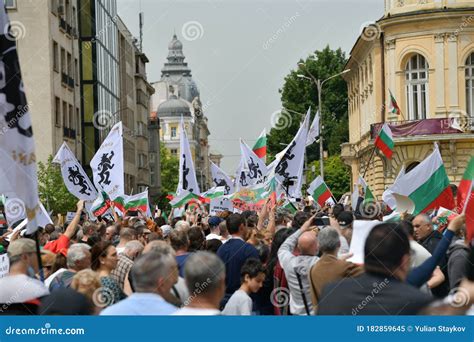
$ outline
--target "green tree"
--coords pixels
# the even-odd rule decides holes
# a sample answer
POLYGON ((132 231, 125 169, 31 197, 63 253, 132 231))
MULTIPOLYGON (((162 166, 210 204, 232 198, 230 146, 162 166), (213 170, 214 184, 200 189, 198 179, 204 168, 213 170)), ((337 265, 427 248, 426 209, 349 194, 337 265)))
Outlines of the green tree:
MULTIPOLYGON (((325 180, 326 183, 336 199, 339 200, 341 196, 345 193, 350 191, 351 178, 350 177, 350 170, 348 166, 344 164, 340 156, 331 156, 325 160, 324 166, 325 180)), ((319 160, 309 163, 309 170, 307 174, 307 184, 309 185, 319 174, 320 167, 319 160), (316 170, 313 173, 312 169, 316 170)))
POLYGON ((170 193, 175 193, 178 184, 179 178, 179 161, 177 157, 173 156, 167 148, 162 143, 160 146, 161 178, 161 189, 159 197, 157 200, 158 206, 162 209, 168 206, 168 201, 165 197, 170 193))
MULTIPOLYGON (((300 66, 290 72, 285 78, 283 88, 279 90, 281 96, 282 106, 290 111, 283 113, 280 117, 283 129, 276 127, 269 132, 268 145, 270 159, 284 148, 283 144, 289 144, 296 134, 302 120, 302 116, 292 112, 293 111, 304 114, 311 105, 313 117, 318 107, 318 95, 316 85, 308 80, 297 77, 298 74, 311 75, 318 79, 323 80, 343 71, 347 59, 342 49, 333 50, 327 45, 322 51, 315 51, 314 58, 309 57, 304 61, 300 59, 299 63, 303 62, 305 66, 300 66)), ((341 77, 337 77, 325 83, 322 92, 323 112, 322 116, 324 144, 324 149, 328 151, 330 155, 340 154, 340 145, 348 140, 348 125, 347 92, 346 82, 341 77)), ((308 163, 319 159, 319 145, 315 143, 307 148, 308 163)))
POLYGON ((40 199, 46 208, 53 211, 53 214, 66 214, 67 211, 75 211, 76 205, 78 199, 71 194, 67 189, 64 183, 61 172, 60 165, 52 163, 53 157, 50 155, 46 164, 42 162, 38 162, 38 187, 40 199))

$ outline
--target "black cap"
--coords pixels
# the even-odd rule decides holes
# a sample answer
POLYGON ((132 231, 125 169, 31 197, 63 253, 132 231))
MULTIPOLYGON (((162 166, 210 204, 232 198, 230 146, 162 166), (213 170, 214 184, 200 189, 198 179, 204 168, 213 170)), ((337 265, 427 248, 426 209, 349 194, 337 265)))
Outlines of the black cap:
POLYGON ((351 212, 347 211, 343 211, 341 212, 340 212, 337 218, 337 220, 341 228, 346 228, 352 224, 354 220, 353 214, 351 212))

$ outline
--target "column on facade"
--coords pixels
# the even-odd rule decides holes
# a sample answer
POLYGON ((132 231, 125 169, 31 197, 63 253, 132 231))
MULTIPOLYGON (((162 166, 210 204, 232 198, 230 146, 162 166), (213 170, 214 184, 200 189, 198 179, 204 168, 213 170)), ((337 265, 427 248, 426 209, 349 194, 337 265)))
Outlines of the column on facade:
POLYGON ((445 94, 446 90, 445 83, 445 51, 444 47, 445 39, 445 33, 441 33, 434 36, 435 46, 435 63, 436 75, 435 79, 436 85, 436 106, 435 115, 441 114, 444 116, 447 110, 445 102, 445 94))

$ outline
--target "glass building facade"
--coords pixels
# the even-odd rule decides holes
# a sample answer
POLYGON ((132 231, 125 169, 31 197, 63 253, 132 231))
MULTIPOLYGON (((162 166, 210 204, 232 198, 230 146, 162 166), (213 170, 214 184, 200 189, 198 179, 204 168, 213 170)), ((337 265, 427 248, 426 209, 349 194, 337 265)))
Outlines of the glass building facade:
POLYGON ((119 54, 118 50, 117 7, 116 0, 78 0, 80 57, 81 79, 81 91, 83 146, 83 160, 87 166, 103 140, 115 122, 120 121, 119 110, 119 54))

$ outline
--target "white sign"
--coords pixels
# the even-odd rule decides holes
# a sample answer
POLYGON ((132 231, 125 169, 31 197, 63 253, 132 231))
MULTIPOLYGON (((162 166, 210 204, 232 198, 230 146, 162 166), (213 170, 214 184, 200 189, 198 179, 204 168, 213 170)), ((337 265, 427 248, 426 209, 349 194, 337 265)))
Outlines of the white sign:
POLYGON ((349 253, 353 253, 353 256, 347 260, 356 264, 364 264, 364 253, 365 243, 368 236, 371 231, 374 227, 382 222, 376 220, 372 221, 356 220, 353 223, 353 233, 349 253))
POLYGON ((74 219, 75 215, 75 212, 67 212, 66 218, 66 222, 70 222, 74 219))
POLYGON ((211 199, 210 206, 210 215, 212 216, 216 215, 221 212, 228 210, 232 212, 233 210, 233 206, 231 200, 227 198, 223 197, 219 198, 213 199, 211 199))
POLYGON ((0 279, 6 276, 9 272, 9 267, 10 263, 7 254, 2 254, 4 255, 0 255, 0 279))

